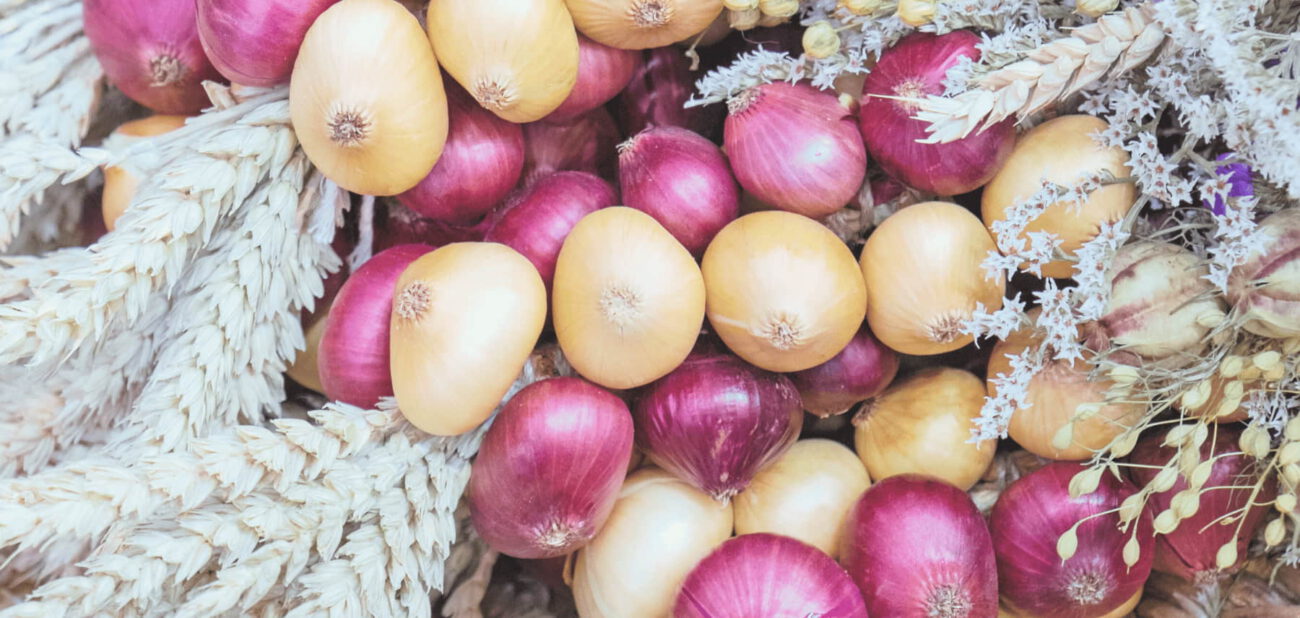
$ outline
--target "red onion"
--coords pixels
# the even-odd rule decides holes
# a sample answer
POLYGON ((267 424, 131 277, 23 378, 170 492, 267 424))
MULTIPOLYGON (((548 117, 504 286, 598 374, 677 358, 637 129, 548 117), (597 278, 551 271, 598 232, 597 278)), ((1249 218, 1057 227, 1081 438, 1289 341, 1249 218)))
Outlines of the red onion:
POLYGON ((966 492, 935 478, 912 474, 889 477, 868 488, 850 512, 839 559, 862 592, 870 616, 926 616, 946 618, 994 618, 998 611, 998 583, 992 544, 984 519, 966 492))
POLYGON ((525 152, 523 131, 519 125, 506 121, 481 106, 451 79, 444 79, 447 89, 449 121, 449 133, 441 155, 428 175, 415 186, 396 197, 401 203, 422 216, 456 225, 468 225, 478 221, 504 198, 518 182, 523 169, 525 152))
MULTIPOLYGON (((1254 500, 1255 506, 1247 511, 1243 522, 1235 521, 1225 526, 1217 522, 1228 514, 1239 512, 1251 498, 1251 490, 1237 488, 1254 486, 1259 480, 1258 467, 1253 459, 1241 453, 1238 446, 1241 433, 1240 427, 1218 424, 1215 436, 1202 445, 1200 452, 1202 462, 1215 458, 1207 478, 1198 494, 1199 505, 1194 515, 1181 520, 1173 531, 1156 537, 1153 569, 1201 584, 1236 571, 1242 562, 1222 571, 1216 565, 1217 552, 1236 537, 1236 554, 1241 561, 1247 556, 1246 547, 1269 512, 1266 504, 1275 498, 1276 485, 1268 481, 1254 500)), ((1153 481, 1158 471, 1177 455, 1177 448, 1161 446, 1164 435, 1151 435, 1141 441, 1130 456, 1131 463, 1157 468, 1134 467, 1129 470, 1134 483, 1144 487, 1153 481)), ((1174 497, 1188 488, 1187 480, 1180 475, 1170 490, 1149 495, 1145 508, 1152 518, 1171 507, 1174 497)))
POLYGON ((730 100, 724 130, 724 143, 737 179, 744 188, 761 200, 778 208, 814 218, 822 218, 842 208, 856 197, 865 177, 867 161, 865 148, 850 112, 832 92, 818 90, 809 85, 775 82, 748 89, 730 100))
POLYGON ((942 35, 913 32, 884 53, 865 81, 859 118, 862 134, 872 157, 885 171, 913 188, 943 196, 951 196, 971 191, 987 183, 1010 155, 1015 139, 1013 119, 1008 119, 957 141, 941 144, 924 144, 917 141, 928 138, 927 123, 910 118, 917 108, 915 104, 883 97, 919 98, 932 94, 943 94, 945 73, 963 57, 978 59, 979 53, 975 46, 981 39, 972 32, 959 30, 942 35))
POLYGON ((525 387, 505 404, 487 433, 472 468, 467 494, 474 530, 495 550, 519 558, 544 558, 565 555, 585 545, 599 531, 610 514, 629 465, 633 440, 633 425, 627 406, 613 394, 578 378, 561 377, 544 380, 525 387))
POLYGON ((1002 595, 1011 605, 1030 614, 1060 618, 1091 618, 1103 615, 1123 605, 1144 585, 1152 566, 1154 543, 1150 514, 1139 515, 1138 530, 1126 533, 1119 530, 1119 514, 1114 512, 1077 523, 1096 514, 1117 509, 1122 501, 1136 491, 1129 483, 1104 473, 1096 492, 1071 499, 1068 488, 1071 479, 1086 467, 1076 462, 1054 462, 1014 482, 999 498, 992 511, 990 523, 1002 595), (1124 563, 1124 547, 1134 538, 1139 555, 1131 568, 1124 563), (1062 561, 1057 544, 1074 547, 1073 556, 1062 561), (1078 542, 1059 541, 1072 529, 1078 542))
POLYGON ((491 222, 486 220, 472 226, 456 226, 428 218, 421 217, 398 202, 389 202, 386 213, 381 220, 376 222, 375 249, 377 251, 402 244, 419 243, 440 246, 457 242, 473 242, 482 240, 491 222))
POLYGON ((216 70, 232 82, 247 86, 270 87, 288 82, 299 49, 307 30, 319 14, 339 0, 197 0, 197 26, 203 48, 216 70))
POLYGON ((635 407, 637 443, 653 462, 724 503, 745 488, 759 470, 779 457, 793 444, 802 426, 802 409, 797 390, 786 376, 760 370, 732 356, 691 356, 676 369, 647 388, 635 407))
POLYGON ((579 49, 578 76, 573 89, 557 109, 550 113, 543 121, 560 122, 571 120, 580 115, 603 105, 623 90, 633 76, 640 61, 640 52, 606 46, 578 34, 579 49))
POLYGON ((525 183, 555 171, 586 171, 611 180, 616 178, 615 148, 619 138, 618 130, 608 112, 601 108, 596 108, 569 121, 556 123, 542 121, 523 125, 526 152, 524 172, 525 183))
POLYGON ((674 608, 674 618, 710 618, 774 616, 837 618, 866 618, 867 614, 859 591, 845 571, 824 553, 810 545, 786 536, 766 533, 740 535, 725 542, 695 566, 683 584, 674 608))
POLYGON ((131 99, 157 112, 167 114, 195 114, 208 105, 209 100, 201 82, 205 80, 221 80, 220 76, 205 55, 198 36, 195 2, 181 0, 84 0, 84 31, 109 80, 131 99))
POLYGON ((565 238, 580 219, 591 212, 617 203, 617 195, 609 183, 587 172, 555 172, 541 177, 512 198, 500 212, 493 215, 493 222, 486 235, 485 240, 504 244, 518 251, 532 262, 550 291, 556 262, 565 238))
POLYGON ((649 214, 662 224, 685 248, 698 258, 715 235, 739 214, 739 193, 726 160, 716 145, 697 134, 679 127, 650 127, 619 146, 619 180, 625 204, 649 214))
POLYGON ((899 361, 897 354, 874 338, 865 322, 857 334, 841 352, 827 362, 809 369, 788 374, 798 389, 805 409, 816 416, 825 417, 844 413, 853 406, 882 392, 893 380, 897 372, 899 361))
POLYGON ((327 397, 364 408, 372 408, 381 397, 393 395, 390 373, 389 329, 393 290, 400 275, 409 264, 434 248, 426 245, 408 244, 393 247, 374 255, 344 282, 332 304, 318 353, 319 378, 327 397))
POLYGON ((722 111, 719 106, 703 106, 686 109, 684 105, 694 91, 694 77, 690 69, 690 61, 680 49, 671 46, 645 50, 643 60, 620 97, 618 107, 620 124, 625 135, 635 135, 650 126, 678 126, 706 135, 718 125, 722 111))

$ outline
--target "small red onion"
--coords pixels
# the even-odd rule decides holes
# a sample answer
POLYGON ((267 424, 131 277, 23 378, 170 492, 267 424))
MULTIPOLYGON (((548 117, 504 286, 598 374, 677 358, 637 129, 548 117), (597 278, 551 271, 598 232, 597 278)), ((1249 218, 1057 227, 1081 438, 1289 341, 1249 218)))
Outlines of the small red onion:
POLYGON ((842 208, 857 196, 865 177, 867 162, 865 146, 850 111, 841 104, 833 92, 819 90, 809 85, 774 82, 746 90, 729 101, 724 131, 724 143, 737 179, 745 190, 772 206, 814 218, 822 218, 842 208))
POLYGON ((396 197, 401 203, 422 216, 454 225, 470 225, 480 220, 506 197, 519 180, 523 169, 525 153, 523 129, 518 125, 502 119, 476 102, 451 79, 443 79, 446 86, 450 129, 440 157, 428 175, 412 188, 396 197))
POLYGON ((874 337, 865 322, 859 331, 844 349, 829 361, 809 369, 788 374, 800 392, 805 410, 819 417, 825 417, 844 413, 853 406, 882 392, 893 380, 897 372, 899 361, 897 354, 874 337))
POLYGON ((585 545, 602 527, 612 509, 625 476, 632 453, 633 425, 627 406, 618 397, 581 379, 561 376, 528 385, 504 405, 485 437, 472 469, 467 494, 472 523, 480 536, 496 551, 520 558, 545 558, 565 555, 585 545))
POLYGON ((165 114, 195 114, 208 105, 210 101, 201 83, 205 80, 221 80, 220 76, 206 56, 200 42, 196 22, 195 2, 180 0, 85 0, 83 4, 85 33, 109 80, 131 99, 157 112, 165 114))
POLYGON ((384 249, 403 244, 418 243, 440 246, 457 242, 474 242, 483 240, 490 223, 487 219, 473 226, 456 226, 420 216, 399 203, 390 201, 386 213, 381 220, 376 222, 375 243, 374 251, 380 251, 384 249))
POLYGON ((640 62, 640 52, 606 46, 579 34, 579 56, 577 81, 570 93, 556 110, 550 113, 543 121, 560 122, 571 120, 584 113, 601 106, 616 96, 630 81, 640 62))
POLYGON ((309 27, 322 12, 339 0, 197 0, 197 26, 203 48, 216 70, 232 82, 247 86, 270 87, 288 82, 301 44, 309 27))
POLYGON ((913 188, 943 196, 951 196, 971 191, 987 183, 996 173, 1010 154, 1015 142, 1014 120, 1008 119, 954 142, 939 144, 925 144, 917 141, 928 138, 925 122, 910 118, 917 108, 916 104, 884 97, 918 98, 944 92, 943 81, 947 71, 963 57, 978 59, 979 53, 975 46, 980 40, 979 36, 969 31, 958 30, 943 35, 913 33, 885 51, 865 82, 859 118, 862 134, 871 157, 888 173, 913 188))
MULTIPOLYGON (((1254 486, 1259 480, 1257 462, 1239 451, 1241 428, 1224 424, 1215 427, 1216 435, 1203 444, 1200 450, 1202 462, 1214 458, 1208 478, 1198 496, 1199 505, 1194 515, 1181 520, 1173 531, 1156 537, 1153 570, 1176 575, 1200 585, 1237 571, 1247 555, 1246 547, 1271 509, 1265 505, 1275 498, 1276 486, 1271 482, 1266 483, 1254 500, 1256 505, 1247 511, 1244 521, 1221 525, 1219 520, 1242 509, 1251 498, 1251 490, 1240 488, 1254 486), (1235 538, 1239 562, 1231 568, 1221 571, 1216 564, 1217 551, 1235 538)), ((1130 468, 1130 475, 1136 484, 1144 487, 1153 481, 1158 471, 1177 455, 1177 448, 1161 446, 1164 437, 1162 433, 1144 438, 1129 457, 1131 463, 1147 466, 1130 468)), ((1171 507, 1174 496, 1188 488, 1187 480, 1180 475, 1171 490, 1152 494, 1147 498, 1146 509, 1152 518, 1171 507)))
POLYGON ((619 146, 619 180, 625 204, 651 215, 694 255, 698 258, 715 235, 739 215, 739 192, 726 159, 716 145, 695 133, 682 127, 650 127, 619 146))
POLYGON ((719 106, 683 107, 694 91, 694 77, 690 69, 690 61, 680 49, 669 46, 645 50, 643 60, 620 97, 617 108, 621 127, 624 135, 635 135, 650 126, 678 126, 706 135, 719 124, 722 111, 719 106))
POLYGON ((862 592, 870 616, 927 616, 943 618, 994 618, 998 613, 998 583, 992 542, 983 517, 966 492, 937 479, 912 473, 884 479, 868 489, 849 513, 839 559, 862 592))
POLYGON ((572 229, 584 216, 601 208, 617 204, 617 195, 609 183, 589 173, 568 171, 553 173, 539 178, 516 195, 497 213, 492 216, 493 222, 484 240, 506 244, 530 260, 537 269, 549 291, 554 277, 555 264, 564 241, 572 229))
POLYGON ((1090 516, 1117 509, 1122 501, 1136 491, 1129 483, 1104 473, 1095 492, 1071 499, 1068 488, 1071 479, 1086 467, 1076 462, 1054 462, 1014 482, 999 498, 989 518, 1002 595, 1013 606, 1032 615, 1060 618, 1093 618, 1107 614, 1129 600, 1144 584, 1151 570, 1155 543, 1149 513, 1140 514, 1137 531, 1120 531, 1118 513, 1114 512, 1082 521, 1090 516), (1139 555, 1131 568, 1124 563, 1124 547, 1135 538, 1139 555), (1061 560, 1057 542, 1075 549, 1069 559, 1061 560), (1073 529, 1074 539, 1059 540, 1073 529))
POLYGON ((843 568, 824 553, 812 546, 786 536, 766 533, 740 535, 725 542, 695 566, 683 584, 674 608, 674 618, 744 618, 764 616, 839 618, 866 618, 867 614, 860 592, 843 568))
POLYGON ((372 408, 381 397, 394 395, 390 375, 389 326, 394 287, 403 270, 412 262, 435 248, 426 245, 407 244, 393 247, 377 254, 367 261, 343 283, 331 306, 318 352, 318 368, 320 381, 328 398, 365 408, 372 408))
POLYGON ((569 170, 590 172, 609 180, 616 180, 616 147, 619 137, 618 130, 608 112, 601 108, 596 108, 569 121, 556 123, 542 121, 523 125, 526 153, 525 157, 524 178, 527 183, 552 172, 569 170))
POLYGON ((732 356, 691 356, 676 369, 647 388, 635 406, 637 444, 656 464, 724 503, 745 488, 757 472, 780 456, 794 443, 802 426, 802 409, 797 390, 787 377, 758 369, 732 356))

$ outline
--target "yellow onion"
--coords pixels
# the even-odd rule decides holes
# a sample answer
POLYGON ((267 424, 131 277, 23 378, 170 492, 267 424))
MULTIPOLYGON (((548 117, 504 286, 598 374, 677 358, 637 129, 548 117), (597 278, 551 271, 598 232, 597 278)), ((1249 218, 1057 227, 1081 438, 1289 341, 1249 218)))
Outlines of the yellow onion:
POLYGON ((1286 208, 1269 216, 1258 224, 1248 257, 1230 273, 1227 299, 1245 316, 1244 330, 1261 336, 1275 338, 1300 337, 1300 228, 1300 209, 1286 208))
POLYGON ((818 548, 833 558, 837 557, 844 524, 851 508, 871 483, 867 471, 850 449, 836 442, 825 439, 808 439, 796 442, 785 454, 755 476, 747 488, 734 499, 736 533, 740 535, 765 532, 792 537, 818 548))
POLYGON ((859 260, 871 302, 866 316, 872 332, 884 343, 898 352, 914 355, 934 355, 958 349, 973 341, 973 336, 961 332, 962 323, 970 318, 979 302, 990 312, 1002 307, 1004 281, 1002 277, 987 278, 980 264, 995 247, 992 239, 976 217, 961 206, 945 202, 924 202, 901 210, 884 221, 868 238, 859 260))
POLYGON ((406 419, 422 430, 435 435, 457 435, 474 428, 489 417, 520 372, 541 333, 546 315, 546 290, 540 276, 527 259, 509 247, 497 243, 465 242, 446 245, 415 260, 405 269, 395 285, 390 331, 390 368, 396 401, 406 419))
POLYGON ((585 35, 607 46, 625 49, 645 49, 666 46, 703 32, 722 13, 723 0, 567 0, 568 9, 578 29, 585 35))
POLYGON ((286 371, 287 375, 300 385, 319 393, 325 393, 319 377, 318 366, 318 353, 322 336, 324 332, 328 308, 324 309, 312 323, 304 330, 305 344, 305 349, 298 352, 292 363, 286 371))
MULTIPOLYGON (((127 160, 118 165, 112 165, 104 167, 104 181, 101 205, 104 224, 108 231, 114 231, 116 221, 126 209, 132 200, 140 182, 140 171, 135 168, 133 161, 127 160)), ((127 122, 119 126, 108 139, 122 145, 169 132, 183 126, 187 116, 175 115, 154 115, 144 118, 127 122)))
POLYGON ((290 107, 294 130, 308 157, 328 178, 349 191, 371 195, 395 195, 413 187, 429 173, 440 156, 448 131, 448 108, 438 64, 417 19, 395 0, 343 0, 323 12, 308 30, 293 69, 290 86, 290 107))
POLYGON ((852 339, 862 323, 867 307, 867 291, 848 247, 827 228, 807 217, 783 211, 767 211, 748 214, 725 226, 709 244, 702 261, 710 323, 729 349, 751 364, 775 372, 800 371, 824 363, 840 352, 852 339))
MULTIPOLYGON (((1010 207, 1040 191, 1044 180, 1066 186, 1076 184, 1084 174, 1104 169, 1118 178, 1129 177, 1128 154, 1121 148, 1104 146, 1094 141, 1092 134, 1106 129, 1108 125, 1104 120, 1086 115, 1066 115, 1044 122, 1022 136, 1002 168, 984 188, 981 207, 984 224, 991 229, 994 222, 1005 218, 1010 207)), ((1053 233, 1062 240, 1061 250, 1070 255, 1098 234, 1100 223, 1122 219, 1138 196, 1134 183, 1125 182, 1105 186, 1093 192, 1081 207, 1071 202, 1058 202, 1051 205, 1025 228, 1026 232, 1044 231, 1053 233)), ((1045 277, 1070 277, 1073 271, 1072 263, 1056 260, 1041 269, 1045 277)))
POLYGON ((631 208, 619 206, 600 209, 583 217, 567 236, 557 258, 553 283, 553 323, 559 344, 570 364, 584 377, 607 388, 624 389, 644 385, 669 373, 687 357, 698 338, 705 311, 705 287, 700 270, 689 252, 651 216, 631 208))
POLYGON ((982 477, 992 461, 996 448, 996 440, 969 443, 974 418, 979 417, 986 393, 983 381, 972 373, 955 368, 935 367, 920 372, 891 387, 877 397, 868 401, 855 419, 855 449, 872 478, 877 480, 909 473, 923 474, 941 479, 963 490, 968 490, 982 477))
MULTIPOLYGON (((1106 394, 1113 386, 1113 382, 1104 378, 1093 380, 1089 377, 1089 365, 1084 358, 1071 364, 1067 361, 1049 360, 1045 368, 1034 376, 1029 383, 1027 400, 1031 407, 1016 410, 1010 421, 1009 436, 1027 450, 1039 456, 1057 460, 1082 460, 1092 456, 1096 450, 1106 447, 1112 440, 1140 418, 1144 410, 1143 406, 1126 402, 1105 403, 1106 394), (1097 405, 1098 409, 1075 421, 1080 405, 1097 405), (1068 447, 1060 450, 1052 443, 1068 431, 1068 447), (1071 430, 1062 429, 1071 424, 1071 430)), ((994 346, 988 365, 987 376, 994 377, 1000 373, 1010 375, 1012 371, 1007 355, 1019 355, 1031 346, 1038 347, 1041 343, 1038 335, 1023 329, 1011 334, 994 346)), ((996 396, 996 386, 990 381, 988 385, 989 394, 996 396)))
POLYGON ((670 615, 680 586, 695 565, 732 534, 733 510, 661 469, 650 467, 635 472, 625 481, 613 510, 600 532, 577 556, 572 585, 578 612, 583 618, 657 618, 670 615))
POLYGON ((518 123, 532 122, 545 117, 561 105, 573 89, 578 76, 579 44, 573 21, 562 0, 431 0, 427 14, 429 36, 442 67, 484 107, 506 120, 518 123))

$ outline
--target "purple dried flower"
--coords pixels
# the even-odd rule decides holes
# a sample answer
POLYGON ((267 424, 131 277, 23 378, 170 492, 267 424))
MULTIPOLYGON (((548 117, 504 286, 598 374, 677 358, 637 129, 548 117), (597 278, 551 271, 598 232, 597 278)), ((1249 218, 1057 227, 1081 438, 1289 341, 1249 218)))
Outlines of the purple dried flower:
MULTIPOLYGON (((1244 163, 1234 162, 1216 167, 1216 174, 1224 178, 1228 186, 1227 195, 1231 197, 1245 197, 1254 195, 1253 185, 1250 167, 1244 163)), ((1213 206, 1208 200, 1203 200, 1204 205, 1212 210, 1215 215, 1223 215, 1226 211, 1226 203, 1222 196, 1215 194, 1213 206)), ((1225 161, 1235 157, 1235 153, 1225 153, 1217 156, 1216 161, 1225 161)))

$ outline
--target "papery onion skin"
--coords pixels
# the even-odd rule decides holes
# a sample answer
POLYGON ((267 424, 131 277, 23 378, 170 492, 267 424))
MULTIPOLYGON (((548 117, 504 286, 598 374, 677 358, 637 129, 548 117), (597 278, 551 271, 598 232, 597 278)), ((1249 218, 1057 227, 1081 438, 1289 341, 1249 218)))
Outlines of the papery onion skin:
POLYGON ((1072 462, 1054 462, 1014 482, 1000 497, 989 517, 1001 592, 1010 604, 1033 615, 1067 618, 1093 618, 1108 613, 1126 602, 1143 586, 1151 570, 1155 544, 1149 512, 1139 515, 1137 531, 1120 532, 1117 512, 1089 519, 1077 527, 1077 549, 1069 559, 1062 561, 1057 552, 1058 539, 1082 519, 1104 511, 1117 509, 1122 501, 1135 492, 1135 487, 1111 474, 1103 474, 1097 491, 1072 499, 1067 488, 1074 475, 1086 468, 1072 462), (1140 547, 1137 562, 1130 568, 1123 562, 1123 547, 1134 533, 1140 547))
POLYGON ((993 240, 974 215, 960 206, 945 202, 927 202, 907 207, 890 216, 869 236, 859 260, 871 302, 866 316, 873 333, 893 350, 909 355, 932 355, 953 351, 973 342, 973 335, 960 332, 962 323, 970 319, 978 303, 991 312, 1003 307, 1004 277, 988 278, 980 264, 995 247, 993 240))
POLYGON ((727 225, 711 242, 701 262, 708 296, 708 320, 729 349, 748 362, 769 371, 786 372, 801 371, 826 362, 843 350, 861 326, 867 307, 867 289, 848 249, 829 229, 806 217, 782 211, 766 211, 745 215, 727 225))
POLYGON ((902 475, 880 481, 865 492, 851 510, 841 545, 840 562, 860 588, 870 616, 941 616, 947 618, 995 618, 998 605, 998 582, 992 542, 983 518, 967 494, 940 480, 919 475, 902 475))
POLYGON ((84 30, 92 50, 110 81, 131 99, 161 114, 195 114, 210 104, 202 84, 204 80, 220 81, 221 77, 204 53, 196 24, 196 7, 194 2, 169 0, 86 0, 83 4, 84 30))
MULTIPOLYGON (((129 206, 138 188, 140 180, 138 174, 129 168, 118 165, 110 165, 104 167, 104 182, 101 200, 101 211, 106 230, 113 231, 119 218, 129 206)), ((114 130, 114 134, 124 140, 135 140, 164 134, 182 127, 189 116, 175 115, 155 115, 124 123, 114 130)))
POLYGON ((968 490, 981 479, 991 463, 997 446, 995 439, 969 443, 973 421, 979 417, 986 394, 983 380, 968 371, 944 367, 933 367, 921 371, 894 385, 868 403, 855 419, 855 447, 872 478, 878 480, 902 474, 915 473, 939 478, 963 490, 968 490))
POLYGON ((656 618, 670 614, 681 584, 696 564, 731 535, 733 520, 730 506, 719 503, 663 470, 651 467, 642 469, 630 475, 624 483, 613 511, 597 537, 577 554, 572 586, 578 614, 584 618, 656 618))
MULTIPOLYGON (((1238 513, 1252 498, 1251 488, 1260 482, 1257 463, 1239 450, 1240 427, 1223 424, 1213 430, 1214 435, 1200 447, 1200 459, 1208 462, 1212 456, 1215 462, 1199 496, 1199 506, 1195 514, 1180 521, 1177 528, 1170 533, 1158 535, 1155 543, 1154 570, 1175 575, 1197 584, 1203 584, 1238 571, 1248 556, 1247 547, 1270 510, 1267 505, 1276 495, 1276 484, 1270 480, 1263 481, 1259 495, 1252 496, 1255 506, 1246 510, 1244 520, 1222 525, 1217 521, 1231 513, 1238 513), (1216 562, 1217 551, 1236 537, 1238 562, 1228 569, 1219 569, 1216 562)), ((1128 468, 1130 477, 1139 486, 1149 486, 1159 470, 1177 456, 1177 448, 1161 446, 1164 436, 1162 431, 1140 440, 1128 460, 1137 466, 1128 468)), ((1151 517, 1171 507, 1173 497, 1188 488, 1186 477, 1180 475, 1171 489, 1149 495, 1145 508, 1151 517)))
POLYGON ((796 440, 802 425, 803 413, 797 390, 787 377, 757 369, 732 356, 692 356, 673 371, 647 388, 641 395, 634 409, 638 446, 643 449, 654 463, 722 502, 727 502, 746 487, 756 473, 782 455, 796 440))
POLYGON ((499 213, 494 214, 492 223, 484 239, 510 246, 530 260, 537 269, 549 291, 552 286, 556 263, 565 239, 576 224, 585 216, 597 210, 617 203, 617 196, 610 184, 587 172, 554 172, 533 182, 510 200, 499 213))
POLYGON ((832 93, 818 90, 809 85, 774 82, 752 88, 734 97, 728 104, 729 110, 724 129, 724 142, 731 165, 741 186, 761 200, 778 208, 817 219, 841 209, 856 196, 864 180, 867 162, 866 150, 851 113, 832 93))
POLYGON ((726 159, 716 145, 695 133, 679 127, 652 127, 638 134, 619 146, 619 172, 620 186, 625 204, 651 215, 695 256, 700 256, 716 234, 739 215, 739 192, 726 159))
POLYGON ((841 352, 826 362, 808 369, 789 374, 799 391, 806 411, 816 416, 825 417, 844 413, 857 404, 879 394, 894 380, 899 366, 898 355, 875 338, 865 323, 841 352))
POLYGON ((545 558, 566 555, 586 544, 600 529, 610 514, 630 461, 633 438, 632 418, 624 402, 612 394, 580 379, 564 377, 544 380, 525 387, 504 405, 483 440, 472 469, 466 495, 475 531, 495 550, 519 558, 545 558))
POLYGON ((1243 328, 1249 332, 1269 338, 1300 337, 1300 258, 1300 209, 1286 208, 1266 217, 1256 226, 1249 253, 1243 263, 1236 266, 1229 274, 1227 299, 1245 318, 1243 328))
POLYGON ((723 10, 722 0, 565 0, 576 26, 583 34, 603 44, 623 49, 643 49, 667 46, 704 31, 723 10))
POLYGON ((319 349, 319 382, 328 398, 367 409, 373 408, 382 397, 393 395, 390 368, 389 324, 395 285, 403 271, 416 259, 434 250, 432 246, 420 244, 406 244, 389 248, 374 255, 344 282, 332 304, 319 349))
POLYGON ((705 311, 705 283, 690 253, 647 213, 618 205, 588 214, 571 230, 562 247, 556 263, 552 297, 553 324, 559 344, 569 362, 584 377, 607 388, 624 389, 645 385, 669 373, 687 357, 698 338, 705 311))
POLYGON ((673 47, 661 47, 643 51, 642 61, 618 99, 616 108, 623 135, 635 135, 650 126, 679 126, 706 136, 712 135, 711 130, 719 125, 724 109, 720 106, 700 106, 687 109, 684 105, 694 91, 694 80, 689 61, 681 50, 673 47))
MULTIPOLYGON (((483 241, 491 222, 486 219, 473 226, 456 226, 420 216, 398 202, 394 201, 387 204, 386 213, 375 222, 374 250, 379 251, 402 244, 427 244, 435 246, 441 246, 457 242, 472 242, 483 241)), ((347 254, 340 252, 341 257, 347 254)))
POLYGON ((310 161, 339 186, 356 193, 380 196, 394 195, 411 188, 429 173, 438 159, 448 132, 447 103, 436 59, 416 18, 394 0, 342 0, 322 13, 307 32, 294 65, 289 96, 294 131, 310 161))
POLYGON ((954 142, 938 144, 917 143, 929 137, 926 122, 911 118, 917 104, 885 97, 919 98, 943 94, 945 73, 964 56, 977 61, 979 36, 970 31, 958 30, 946 34, 912 33, 883 53, 865 81, 859 119, 861 131, 870 157, 888 173, 911 187, 941 196, 951 196, 971 191, 989 182, 1011 153, 1015 138, 1014 122, 1008 119, 954 142))
POLYGON ((824 618, 866 618, 867 614, 859 590, 843 569, 824 553, 798 540, 775 534, 757 533, 738 536, 723 543, 695 567, 684 581, 673 611, 674 618, 746 618, 762 616, 816 616, 824 618))
POLYGON ((477 426, 490 416, 522 369, 541 335, 547 310, 545 286, 533 265, 519 253, 499 243, 469 242, 446 245, 413 261, 403 272, 395 286, 390 335, 390 366, 395 398, 404 417, 426 433, 443 436, 459 435, 477 426))
POLYGON ((840 542, 850 510, 870 484, 868 473, 856 455, 842 444, 826 439, 805 439, 796 442, 780 457, 756 474, 747 488, 736 496, 734 502, 736 534, 766 532, 784 535, 812 545, 832 558, 839 557, 840 542))
MULTIPOLYGON (((1107 147, 1096 142, 1092 136, 1107 129, 1108 125, 1104 120, 1086 115, 1067 115, 1057 117, 1042 123, 1020 137, 1005 163, 984 189, 981 199, 981 214, 985 225, 991 229, 995 221, 1005 218, 1008 210, 1018 202, 1028 198, 1041 189, 1043 180, 1069 187, 1079 182, 1083 176, 1101 170, 1109 171, 1115 178, 1125 178, 1131 175, 1126 151, 1118 147, 1107 147)), ((1120 182, 1102 187, 1092 193, 1082 206, 1063 201, 1052 204, 1026 226, 1025 232, 1050 231, 1063 241, 1060 250, 1070 255, 1098 234, 1100 223, 1122 219, 1137 198, 1137 191, 1133 182, 1120 182)), ((1073 273, 1073 263, 1057 260, 1041 268, 1045 277, 1070 277, 1073 273)))
POLYGON ((457 85, 453 83, 447 86, 449 131, 437 162, 429 173, 415 186, 396 197, 401 203, 422 216, 455 225, 469 225, 478 221, 505 198, 518 182, 524 168, 525 150, 523 130, 520 126, 501 119, 478 105, 457 85))
POLYGON ((615 97, 631 80, 640 62, 640 54, 636 51, 620 49, 603 45, 579 34, 579 52, 578 73, 574 87, 558 108, 546 116, 545 121, 560 122, 569 120, 603 105, 615 97))
POLYGON ((608 180, 617 180, 617 167, 616 146, 619 139, 618 130, 612 118, 604 108, 596 108, 571 120, 563 122, 536 122, 523 125, 526 152, 525 157, 524 180, 526 184, 555 171, 582 171, 592 173, 608 180))
POLYGON ((270 87, 288 82, 300 46, 309 27, 320 14, 338 0, 197 0, 197 28, 204 51, 218 72, 232 82, 247 86, 270 87))

